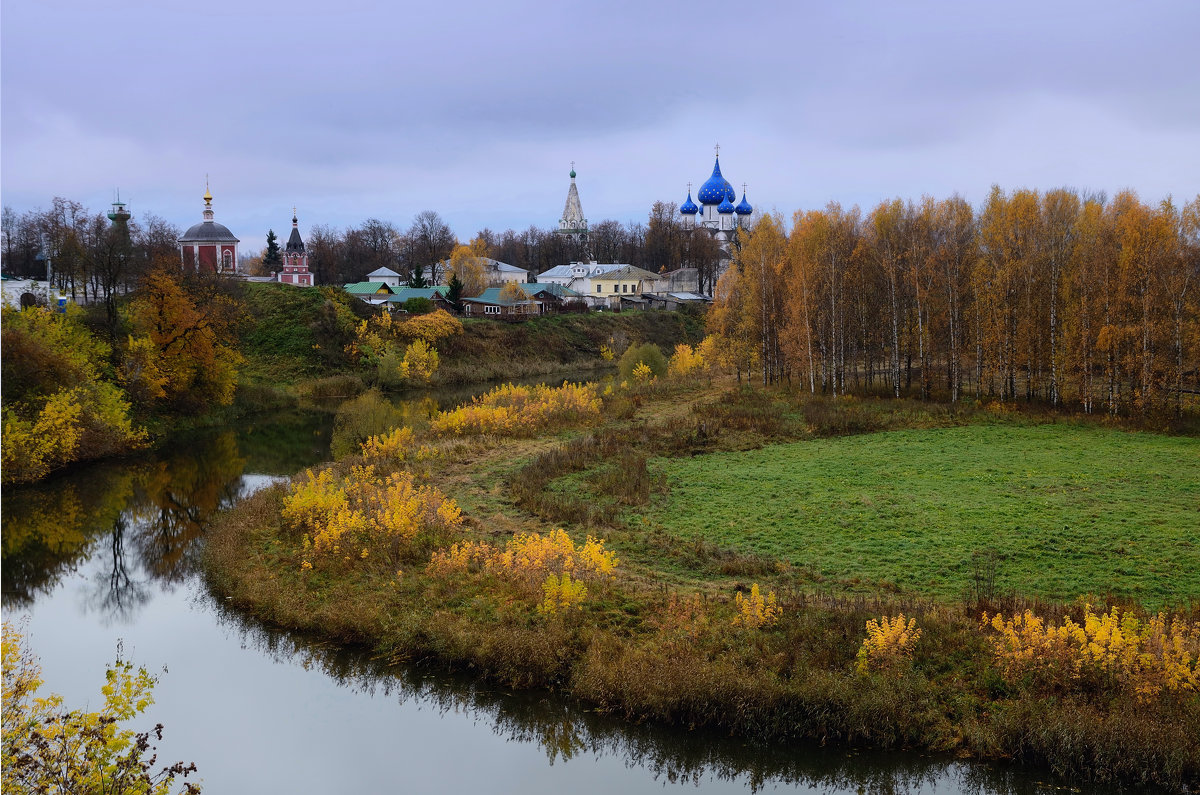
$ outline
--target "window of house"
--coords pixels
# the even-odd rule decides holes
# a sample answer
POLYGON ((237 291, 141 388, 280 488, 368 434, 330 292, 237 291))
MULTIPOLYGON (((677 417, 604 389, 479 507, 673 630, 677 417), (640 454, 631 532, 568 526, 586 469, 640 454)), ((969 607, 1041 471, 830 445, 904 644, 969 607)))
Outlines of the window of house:
POLYGON ((613 284, 613 291, 614 293, 618 292, 618 286, 617 284, 613 284))
POLYGON ((622 287, 622 292, 627 294, 628 290, 628 285, 623 284, 622 287))
POLYGON ((596 292, 599 293, 602 291, 602 285, 598 284, 596 286, 596 292))

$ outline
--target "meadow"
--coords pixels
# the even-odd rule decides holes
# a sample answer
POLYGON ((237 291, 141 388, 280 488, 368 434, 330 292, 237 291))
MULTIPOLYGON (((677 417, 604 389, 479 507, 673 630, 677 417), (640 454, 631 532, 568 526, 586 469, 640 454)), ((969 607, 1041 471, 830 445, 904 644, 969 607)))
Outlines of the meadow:
POLYGON ((788 562, 846 586, 861 585, 860 590, 890 588, 953 599, 963 596, 983 567, 994 567, 994 590, 1065 601, 1084 594, 1112 595, 1157 607, 1200 596, 1200 443, 1196 439, 1064 423, 1040 425, 1003 424, 897 431, 769 445, 761 449, 651 460, 651 472, 666 478, 666 491, 634 519, 682 537, 788 562))
POLYGON ((519 688, 547 688, 607 715, 716 729, 747 741, 774 744, 808 740, 881 749, 904 748, 1020 762, 1052 771, 1072 783, 1112 783, 1190 792, 1200 781, 1200 607, 1196 576, 1197 439, 1129 431, 1075 418, 920 402, 837 399, 736 386, 728 379, 661 380, 631 386, 500 387, 436 418, 423 430, 400 429, 347 447, 338 459, 246 499, 211 525, 203 557, 209 585, 228 604, 272 624, 367 648, 382 659, 425 661, 519 688))

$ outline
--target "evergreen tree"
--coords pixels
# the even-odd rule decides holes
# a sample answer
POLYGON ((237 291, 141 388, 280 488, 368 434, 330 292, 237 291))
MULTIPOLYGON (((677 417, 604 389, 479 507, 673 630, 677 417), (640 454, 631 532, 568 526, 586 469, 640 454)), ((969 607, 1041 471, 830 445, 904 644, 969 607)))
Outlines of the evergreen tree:
POLYGON ((429 286, 429 280, 424 277, 423 270, 423 266, 419 265, 413 265, 409 278, 407 282, 407 286, 413 288, 425 288, 429 286))
POLYGON ((461 299, 464 285, 456 273, 452 273, 447 284, 446 300, 453 306, 456 312, 461 312, 462 308, 461 299))
POLYGON ((267 236, 267 244, 265 253, 262 261, 264 267, 273 273, 279 272, 282 268, 283 263, 277 239, 273 229, 269 229, 267 236))

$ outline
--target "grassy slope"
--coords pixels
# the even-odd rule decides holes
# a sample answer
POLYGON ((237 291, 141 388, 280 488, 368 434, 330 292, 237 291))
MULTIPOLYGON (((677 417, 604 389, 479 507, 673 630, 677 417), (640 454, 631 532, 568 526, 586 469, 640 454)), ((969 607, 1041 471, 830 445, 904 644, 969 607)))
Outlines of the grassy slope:
POLYGON ((1000 425, 900 431, 770 446, 760 450, 658 462, 671 488, 645 516, 674 534, 817 568, 826 577, 890 582, 909 590, 957 598, 971 581, 973 552, 994 550, 999 558, 997 588, 1050 598, 1069 599, 1084 593, 1117 593, 1154 605, 1200 595, 1200 444, 1197 440, 1060 424, 1026 427, 1000 425))
POLYGON ((549 316, 522 323, 506 323, 480 319, 464 321, 464 334, 441 341, 438 346, 441 360, 435 384, 459 384, 611 366, 600 358, 600 345, 607 345, 620 353, 628 344, 652 342, 668 353, 680 342, 698 343, 704 336, 704 315, 696 312, 655 312, 568 314, 549 316))
MULTIPOLYGON (((695 311, 568 314, 549 316, 522 323, 507 323, 484 319, 464 320, 464 333, 439 342, 440 365, 434 385, 454 385, 542 375, 611 366, 600 358, 600 345, 607 344, 619 353, 629 343, 655 342, 668 354, 678 342, 698 342, 703 336, 704 315, 695 311)), ((335 373, 357 371, 343 356, 343 349, 353 333, 346 322, 371 313, 365 304, 338 291, 299 289, 284 285, 251 283, 243 286, 251 322, 241 339, 241 350, 247 358, 243 381, 277 386, 335 373), (330 299, 343 307, 340 321, 330 299)))

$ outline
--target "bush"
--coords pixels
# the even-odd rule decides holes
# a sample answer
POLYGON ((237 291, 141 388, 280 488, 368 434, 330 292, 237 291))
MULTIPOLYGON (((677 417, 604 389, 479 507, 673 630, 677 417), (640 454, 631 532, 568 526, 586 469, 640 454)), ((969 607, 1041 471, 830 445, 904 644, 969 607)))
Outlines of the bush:
POLYGON ((436 308, 434 304, 430 299, 422 297, 413 297, 406 300, 402 306, 403 310, 408 313, 414 315, 431 313, 436 308))
POLYGON ((655 378, 665 376, 668 367, 666 359, 659 347, 651 342, 638 346, 630 346, 622 356, 619 362, 619 372, 623 380, 635 380, 635 372, 640 364, 644 364, 655 378))
POLYGON ((363 444, 371 437, 386 433, 404 422, 404 413, 386 399, 377 389, 371 389, 360 396, 343 404, 336 415, 331 443, 331 453, 336 460, 359 452, 363 444))

